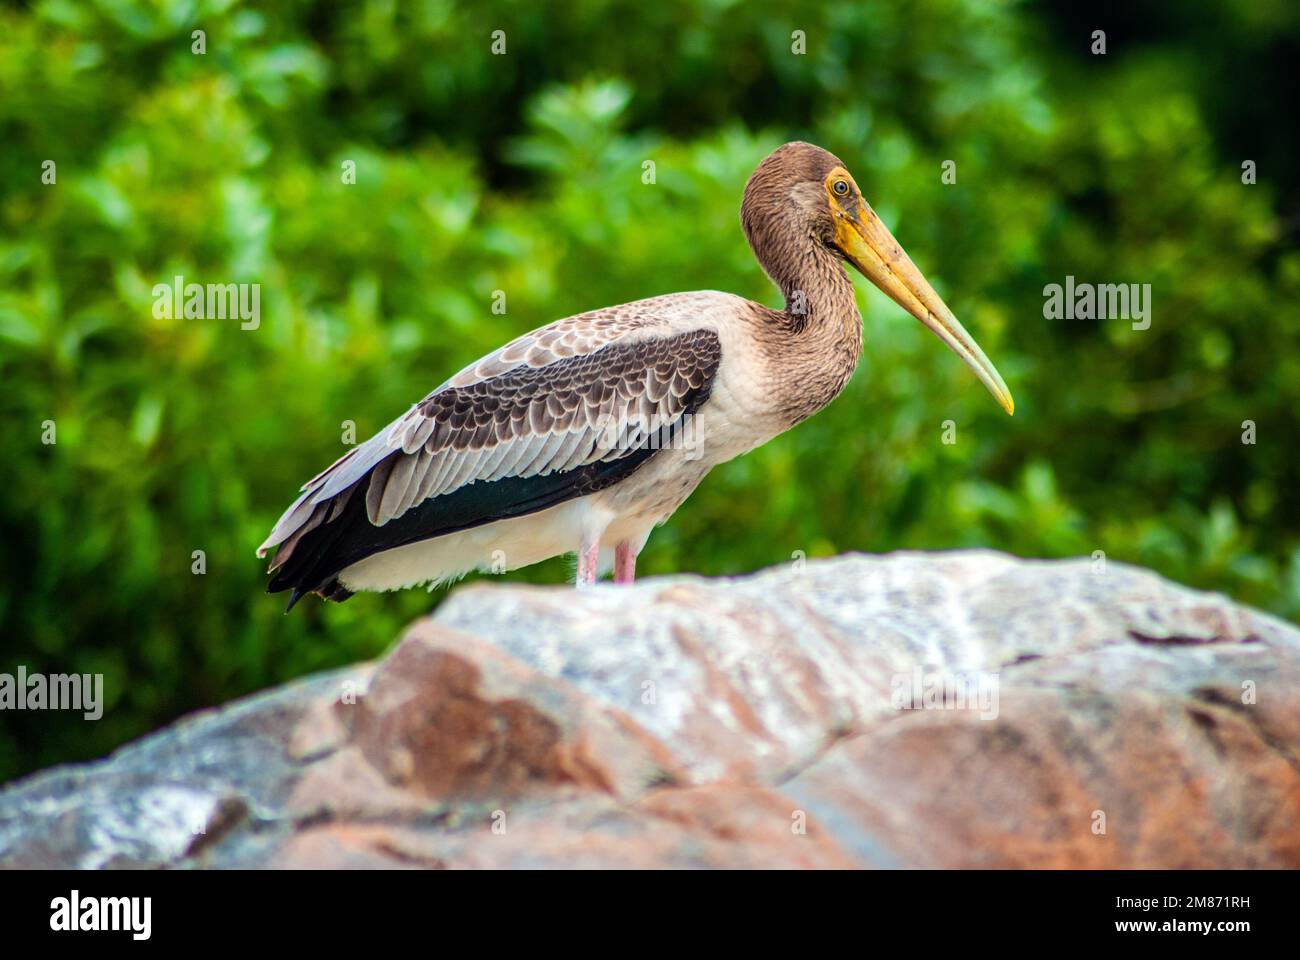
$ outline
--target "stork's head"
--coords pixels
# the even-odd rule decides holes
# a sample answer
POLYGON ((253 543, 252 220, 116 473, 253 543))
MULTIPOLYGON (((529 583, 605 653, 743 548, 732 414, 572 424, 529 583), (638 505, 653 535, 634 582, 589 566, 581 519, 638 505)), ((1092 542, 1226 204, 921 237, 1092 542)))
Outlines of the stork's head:
POLYGON ((968 365, 1009 415, 1015 406, 1005 382, 970 334, 964 329, 865 200, 852 176, 837 156, 804 141, 784 144, 762 161, 746 185, 740 217, 748 238, 776 283, 786 286, 778 272, 795 262, 809 242, 850 263, 869 280, 933 332, 968 365))

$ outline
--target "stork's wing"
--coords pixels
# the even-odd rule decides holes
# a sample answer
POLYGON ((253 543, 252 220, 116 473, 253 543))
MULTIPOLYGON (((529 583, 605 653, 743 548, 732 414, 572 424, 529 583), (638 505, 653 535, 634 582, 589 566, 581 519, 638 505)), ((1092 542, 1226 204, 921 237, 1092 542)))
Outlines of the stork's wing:
POLYGON ((462 371, 371 439, 351 451, 307 484, 258 552, 278 546, 270 589, 322 590, 339 571, 373 553, 500 519, 526 514, 601 489, 630 474, 662 446, 648 439, 672 429, 706 399, 722 356, 715 330, 698 324, 692 329, 622 308, 604 319, 593 313, 561 321, 521 338, 462 371))

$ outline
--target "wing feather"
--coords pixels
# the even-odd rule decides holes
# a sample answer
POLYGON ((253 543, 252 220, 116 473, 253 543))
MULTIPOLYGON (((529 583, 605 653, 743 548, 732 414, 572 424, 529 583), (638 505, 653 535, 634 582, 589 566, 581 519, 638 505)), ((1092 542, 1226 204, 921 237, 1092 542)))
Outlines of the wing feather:
POLYGON ((390 456, 377 464, 371 476, 366 495, 366 504, 367 514, 371 522, 378 525, 378 518, 381 514, 381 505, 388 477, 391 471, 395 458, 390 456))
POLYGON ((377 523, 381 525, 402 512, 402 503, 419 461, 419 455, 393 456, 392 465, 387 482, 384 486, 377 523))

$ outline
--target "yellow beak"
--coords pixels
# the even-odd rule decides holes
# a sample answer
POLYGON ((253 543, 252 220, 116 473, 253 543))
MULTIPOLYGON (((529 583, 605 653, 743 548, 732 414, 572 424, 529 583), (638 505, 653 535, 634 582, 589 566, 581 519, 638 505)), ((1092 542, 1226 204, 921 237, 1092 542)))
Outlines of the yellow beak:
POLYGON ((954 316, 865 200, 858 197, 847 198, 843 204, 832 192, 831 201, 835 217, 837 246, 864 276, 933 332, 968 365, 1009 415, 1014 413, 1014 401, 1003 379, 976 342, 954 316))

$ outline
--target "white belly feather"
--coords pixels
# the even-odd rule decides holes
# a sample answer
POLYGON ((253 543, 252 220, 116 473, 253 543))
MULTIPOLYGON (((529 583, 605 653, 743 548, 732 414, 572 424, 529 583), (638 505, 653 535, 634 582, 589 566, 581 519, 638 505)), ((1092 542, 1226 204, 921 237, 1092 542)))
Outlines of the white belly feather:
POLYGON ((385 591, 423 584, 433 587, 453 581, 473 571, 501 573, 574 551, 581 539, 584 527, 594 522, 592 496, 580 498, 522 517, 499 521, 378 553, 346 568, 339 575, 340 582, 351 591, 385 591))

